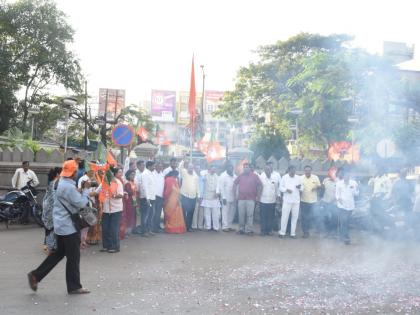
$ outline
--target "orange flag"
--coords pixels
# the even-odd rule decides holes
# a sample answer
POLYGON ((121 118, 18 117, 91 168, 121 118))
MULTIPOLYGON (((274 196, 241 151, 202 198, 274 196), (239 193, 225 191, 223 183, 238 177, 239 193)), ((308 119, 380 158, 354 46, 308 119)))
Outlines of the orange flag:
POLYGON ((218 141, 212 141, 208 144, 207 149, 206 158, 209 163, 215 161, 215 160, 219 160, 225 157, 225 150, 220 144, 218 141))
POLYGON ((149 136, 149 132, 143 127, 140 127, 138 131, 137 130, 137 135, 143 140, 141 141, 145 141, 147 140, 149 136))
POLYGON ((170 145, 171 142, 169 140, 167 136, 165 131, 158 131, 156 134, 156 143, 159 145, 170 145))
POLYGON ((194 57, 194 55, 192 59, 191 78, 190 83, 189 102, 188 107, 190 118, 190 127, 192 131, 192 135, 194 136, 194 134, 196 126, 196 97, 195 76, 194 57))
POLYGON ((109 165, 114 167, 118 165, 118 164, 110 150, 107 152, 107 156, 106 161, 108 165, 109 163, 109 165))

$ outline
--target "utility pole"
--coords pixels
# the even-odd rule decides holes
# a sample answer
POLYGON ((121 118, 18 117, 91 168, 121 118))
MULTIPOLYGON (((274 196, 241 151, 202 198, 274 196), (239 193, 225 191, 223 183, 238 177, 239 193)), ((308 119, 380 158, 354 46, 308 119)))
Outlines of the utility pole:
POLYGON ((116 91, 115 103, 114 112, 114 127, 116 124, 117 111, 118 101, 118 88, 116 91))
POLYGON ((106 138, 106 130, 107 120, 108 102, 108 93, 109 93, 108 89, 106 89, 105 106, 104 116, 104 120, 103 127, 101 135, 101 140, 105 147, 107 147, 106 138))
POLYGON ((204 129, 204 102, 205 84, 205 78, 204 65, 201 65, 202 75, 202 91, 201 108, 201 120, 202 126, 204 129))
POLYGON ((87 81, 85 81, 85 113, 84 134, 84 150, 87 151, 88 141, 88 129, 87 118, 88 120, 87 109, 88 98, 87 91, 87 81))

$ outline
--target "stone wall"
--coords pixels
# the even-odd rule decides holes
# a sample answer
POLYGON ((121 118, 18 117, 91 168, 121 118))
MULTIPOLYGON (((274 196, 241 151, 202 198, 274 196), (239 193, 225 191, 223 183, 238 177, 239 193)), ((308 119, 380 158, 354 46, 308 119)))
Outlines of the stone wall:
POLYGON ((5 148, 0 148, 0 195, 12 189, 11 180, 17 168, 21 167, 23 161, 30 161, 30 167, 36 174, 41 184, 36 188, 41 192, 45 191, 47 184, 47 176, 50 169, 54 167, 61 167, 65 159, 78 157, 85 158, 89 156, 89 153, 83 152, 77 152, 70 150, 65 153, 58 149, 50 150, 41 149, 35 153, 31 150, 27 148, 23 149, 18 147, 12 148, 7 147, 5 148))

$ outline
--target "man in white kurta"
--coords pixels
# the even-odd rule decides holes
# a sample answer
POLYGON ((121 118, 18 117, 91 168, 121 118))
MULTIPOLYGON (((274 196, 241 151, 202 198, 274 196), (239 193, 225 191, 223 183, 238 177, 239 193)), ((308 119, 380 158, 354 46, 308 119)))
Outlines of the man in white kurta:
POLYGON ((232 225, 235 213, 235 204, 233 190, 233 184, 236 177, 233 171, 233 166, 230 164, 226 164, 226 171, 221 174, 219 178, 218 189, 217 194, 219 194, 222 200, 222 229, 226 232, 233 231, 232 225))
POLYGON ((303 189, 303 186, 301 177, 296 175, 294 166, 289 166, 288 173, 283 176, 280 183, 280 190, 283 194, 283 200, 281 220, 281 228, 279 232, 279 237, 284 238, 286 231, 289 217, 291 212, 292 215, 291 222, 291 237, 296 239, 296 227, 299 215, 300 197, 300 193, 303 189))
POLYGON ((220 202, 217 194, 218 188, 217 189, 218 181, 218 176, 214 165, 210 166, 207 174, 205 175, 204 180, 203 199, 201 205, 204 209, 205 225, 205 230, 211 230, 218 231, 220 227, 219 220, 220 222, 220 202))

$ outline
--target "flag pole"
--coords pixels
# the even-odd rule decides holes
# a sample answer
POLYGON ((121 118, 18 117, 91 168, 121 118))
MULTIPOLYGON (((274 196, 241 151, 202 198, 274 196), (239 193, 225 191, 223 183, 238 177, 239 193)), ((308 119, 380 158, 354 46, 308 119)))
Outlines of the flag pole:
POLYGON ((188 111, 190 115, 190 126, 191 130, 190 137, 190 161, 192 164, 193 157, 193 153, 195 130, 195 125, 197 116, 196 113, 196 98, 195 77, 194 57, 193 53, 191 71, 190 85, 190 89, 188 107, 188 111))
POLYGON ((191 127, 190 144, 190 163, 192 163, 193 159, 193 142, 194 126, 194 120, 193 118, 191 127))

